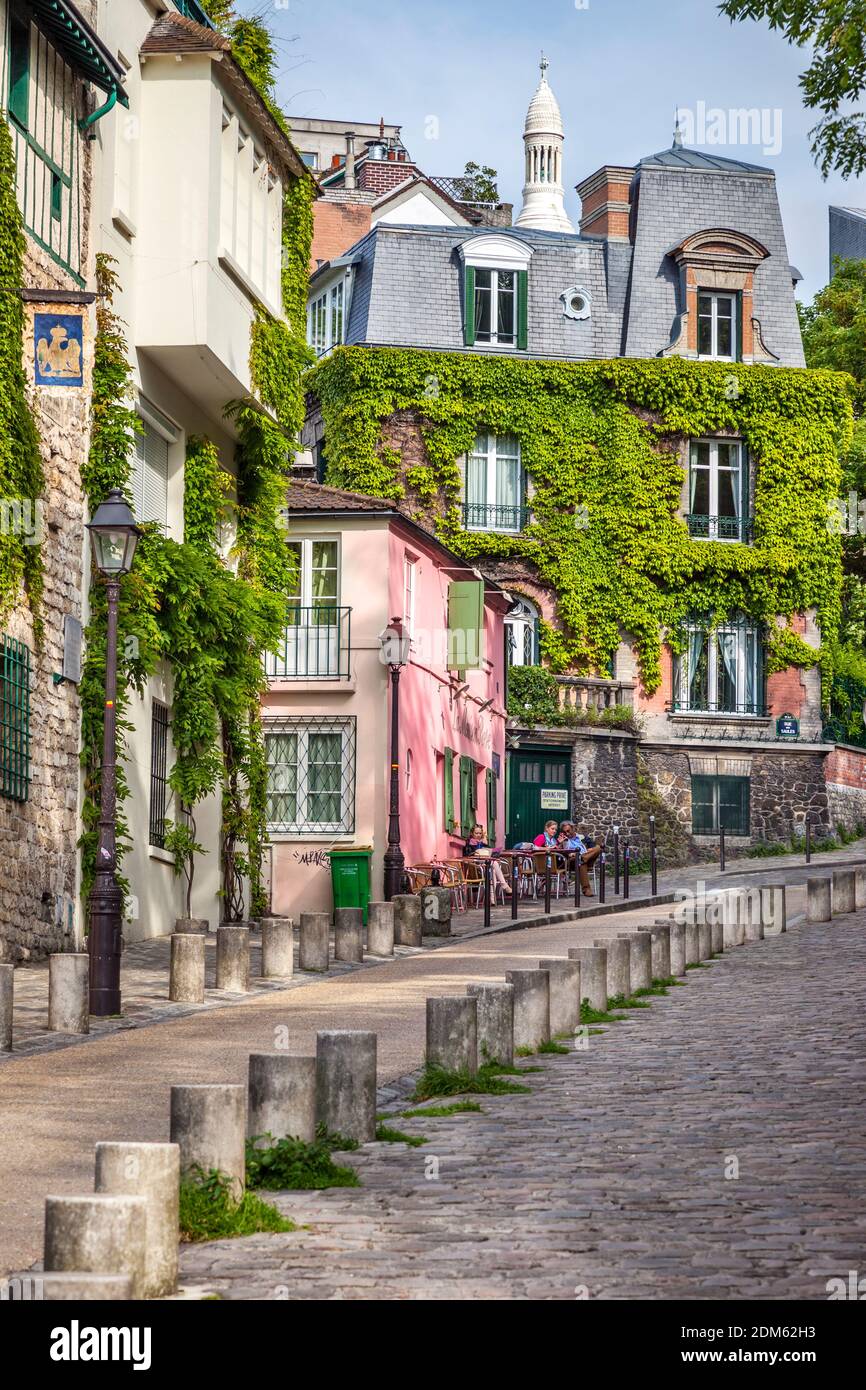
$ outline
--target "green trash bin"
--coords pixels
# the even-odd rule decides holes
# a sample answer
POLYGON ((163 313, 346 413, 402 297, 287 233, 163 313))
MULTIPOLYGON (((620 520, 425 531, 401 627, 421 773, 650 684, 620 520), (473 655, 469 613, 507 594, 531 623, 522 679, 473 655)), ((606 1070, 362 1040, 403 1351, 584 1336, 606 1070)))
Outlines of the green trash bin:
POLYGON ((367 847, 341 850, 335 849, 330 850, 331 874, 334 910, 341 907, 358 907, 362 909, 364 923, 367 923, 367 910, 370 899, 370 863, 373 849, 367 847))

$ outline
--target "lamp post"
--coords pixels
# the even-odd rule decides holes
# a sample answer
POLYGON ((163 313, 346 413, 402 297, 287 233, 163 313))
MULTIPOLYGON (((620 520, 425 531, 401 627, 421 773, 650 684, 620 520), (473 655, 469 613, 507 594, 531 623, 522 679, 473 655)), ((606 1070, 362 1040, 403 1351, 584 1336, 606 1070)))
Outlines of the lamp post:
POLYGON ((408 639, 404 634, 402 621, 394 618, 389 627, 380 637, 380 659, 389 666, 391 695, 390 769, 388 842, 384 857, 384 898, 389 902, 402 891, 405 866, 405 860, 400 844, 399 697, 399 683, 401 671, 408 663, 408 639))
POLYGON ((99 822, 94 882, 89 896, 90 1014, 99 1017, 119 1014, 121 1005, 120 980, 120 961, 123 896, 116 879, 116 711, 118 606, 121 577, 130 571, 140 531, 120 490, 114 488, 96 510, 88 526, 94 566, 106 581, 107 609, 104 729, 99 822))

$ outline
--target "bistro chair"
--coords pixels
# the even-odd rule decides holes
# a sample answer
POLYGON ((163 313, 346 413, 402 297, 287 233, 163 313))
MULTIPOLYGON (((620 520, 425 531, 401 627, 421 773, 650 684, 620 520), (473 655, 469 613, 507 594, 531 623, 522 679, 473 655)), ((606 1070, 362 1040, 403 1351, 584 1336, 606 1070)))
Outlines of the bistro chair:
POLYGON ((568 886, 568 865, 564 855, 552 850, 534 852, 532 858, 534 869, 534 891, 536 899, 539 894, 539 886, 543 890, 547 869, 547 861, 549 855, 551 864, 551 888, 557 898, 561 895, 562 886, 567 892, 568 886))

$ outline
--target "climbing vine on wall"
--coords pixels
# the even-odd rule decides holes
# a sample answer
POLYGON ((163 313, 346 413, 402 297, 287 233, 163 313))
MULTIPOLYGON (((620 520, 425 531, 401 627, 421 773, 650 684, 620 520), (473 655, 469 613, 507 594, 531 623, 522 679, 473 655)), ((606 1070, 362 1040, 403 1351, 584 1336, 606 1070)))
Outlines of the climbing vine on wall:
POLYGON ((0 522, 0 620, 10 611, 23 584, 33 617, 36 642, 41 642, 42 630, 40 611, 43 577, 36 508, 45 486, 38 432, 28 402, 23 361, 24 310, 19 291, 23 283, 24 229, 16 198, 15 164, 10 133, 4 112, 0 110, 0 503, 4 507, 0 522))
POLYGON ((769 670, 792 660, 813 665, 816 654, 787 627, 779 629, 772 620, 815 607, 824 637, 835 635, 840 613, 840 541, 827 524, 828 510, 840 487, 838 450, 850 434, 851 408, 846 377, 830 372, 668 360, 559 363, 400 349, 340 348, 308 374, 306 386, 321 402, 330 484, 407 502, 451 546, 474 560, 520 560, 556 594, 557 621, 542 626, 541 648, 552 670, 604 671, 625 629, 635 645, 643 685, 649 694, 660 685, 662 632, 676 648, 686 615, 696 613, 723 619, 740 610, 769 625, 769 670), (712 544, 692 539, 678 513, 683 492, 685 440, 728 431, 743 439, 756 468, 754 544, 712 544), (530 522, 519 536, 466 531, 461 527, 461 461, 480 429, 517 436, 532 489, 530 522), (384 422, 399 412, 419 426, 427 457, 405 469, 384 422))

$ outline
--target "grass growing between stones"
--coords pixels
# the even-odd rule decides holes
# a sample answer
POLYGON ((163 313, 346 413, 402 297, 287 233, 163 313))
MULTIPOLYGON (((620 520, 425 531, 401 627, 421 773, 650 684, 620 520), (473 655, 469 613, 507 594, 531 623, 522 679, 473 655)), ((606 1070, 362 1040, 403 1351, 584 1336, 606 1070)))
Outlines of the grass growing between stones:
POLYGON ((508 1094, 529 1093, 530 1088, 504 1079, 509 1075, 520 1075, 531 1069, 510 1068, 486 1061, 473 1076, 468 1070, 450 1071, 441 1067, 429 1066, 422 1072, 411 1099, 418 1102, 437 1096, 457 1095, 462 1093, 479 1094, 508 1094))
POLYGON ((404 1143, 412 1147, 420 1147, 428 1142, 426 1137, 410 1135, 391 1127, 381 1121, 376 1128, 375 1137, 378 1142, 404 1143))
POLYGON ((651 1007, 649 1002, 637 997, 642 991, 636 991, 634 995, 630 996, 620 995, 608 998, 608 1010, 621 1009, 633 1010, 636 1009, 643 1009, 651 1007))
POLYGON ((255 1189, 278 1190, 308 1190, 335 1187, 359 1187, 361 1182, 352 1168, 334 1164, 329 1144, 320 1139, 310 1144, 294 1138, 275 1139, 269 1134, 246 1141, 246 1173, 248 1186, 255 1189), (262 1141, 269 1141, 261 1148, 262 1141))
POLYGON ((233 1199, 229 1177, 215 1170, 205 1173, 200 1169, 195 1169, 180 1183, 179 1229, 181 1242, 196 1243, 266 1232, 290 1232, 298 1229, 294 1223, 281 1215, 277 1209, 248 1190, 239 1203, 233 1199))
POLYGON ((516 1049, 516 1055, 520 1057, 528 1057, 539 1054, 567 1054, 570 1050, 555 1039, 552 1039, 541 1043, 538 1047, 520 1047, 516 1049))
POLYGON ((685 967, 687 971, 703 968, 709 968, 708 964, 705 960, 701 962, 693 963, 687 963, 685 967))
POLYGON ((316 1141, 322 1143, 331 1151, 344 1151, 349 1152, 357 1150, 359 1146, 358 1141, 336 1133, 329 1132, 323 1124, 318 1124, 316 1130, 316 1141))
POLYGON ((400 1112, 401 1118, 429 1117, 434 1118, 446 1118, 459 1113, 483 1113, 481 1105, 473 1101, 459 1101, 449 1105, 439 1106, 428 1106, 423 1108, 411 1109, 400 1112))
POLYGON ((617 1021, 624 1021, 625 1016, 620 1014, 613 1014, 605 1010, 596 1010, 590 1005, 589 1000, 585 998, 581 1004, 580 1020, 582 1025, 601 1023, 609 1023, 617 1021))

